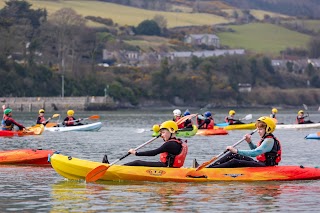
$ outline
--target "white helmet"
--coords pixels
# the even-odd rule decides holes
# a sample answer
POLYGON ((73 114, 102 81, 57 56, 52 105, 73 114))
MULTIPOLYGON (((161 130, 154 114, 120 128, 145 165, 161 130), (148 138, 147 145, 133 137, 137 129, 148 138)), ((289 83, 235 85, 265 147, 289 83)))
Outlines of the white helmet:
POLYGON ((181 112, 179 109, 175 109, 173 112, 173 115, 176 116, 181 116, 182 113, 181 112))

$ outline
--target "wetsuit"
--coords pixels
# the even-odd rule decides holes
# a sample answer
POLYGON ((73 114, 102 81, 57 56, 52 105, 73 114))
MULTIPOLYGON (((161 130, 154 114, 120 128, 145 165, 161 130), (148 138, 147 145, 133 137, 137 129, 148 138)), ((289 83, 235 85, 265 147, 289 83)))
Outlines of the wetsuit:
MULTIPOLYGON (((172 141, 167 141, 169 142, 166 142, 160 147, 156 149, 148 151, 140 152, 136 152, 136 156, 155 156, 161 153, 167 152, 172 155, 177 155, 181 152, 182 146, 182 145, 176 142, 172 141)), ((151 162, 139 160, 135 160, 137 161, 130 162, 123 165, 130 166, 141 166, 160 167, 168 167, 168 161, 167 163, 157 162, 151 162)))
POLYGON ((226 155, 218 161, 207 167, 210 168, 226 168, 245 167, 263 167, 268 166, 265 162, 257 161, 251 158, 251 157, 255 157, 261 155, 261 154, 270 152, 273 150, 277 150, 281 149, 279 142, 278 142, 273 138, 265 138, 262 143, 258 147, 251 142, 249 144, 249 148, 250 146, 251 150, 238 150, 238 154, 230 153, 226 155))

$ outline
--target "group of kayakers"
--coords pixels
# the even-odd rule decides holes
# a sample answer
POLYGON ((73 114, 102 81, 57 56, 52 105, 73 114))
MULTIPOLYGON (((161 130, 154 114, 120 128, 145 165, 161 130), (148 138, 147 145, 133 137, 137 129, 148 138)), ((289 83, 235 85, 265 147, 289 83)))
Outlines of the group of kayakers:
MULTIPOLYGON (((3 117, 1 123, 1 128, 2 130, 11 131, 14 129, 14 125, 18 127, 20 131, 26 131, 26 127, 23 125, 14 120, 12 116, 12 109, 8 108, 7 109, 5 105, 2 106, 3 113, 3 117)), ((81 122, 82 120, 81 118, 77 119, 74 116, 74 110, 67 110, 67 115, 62 123, 62 125, 66 126, 70 126, 83 125, 81 122)), ((38 112, 38 117, 36 123, 37 124, 43 124, 44 126, 48 124, 51 119, 52 118, 45 119, 45 110, 41 108, 38 112)))
MULTIPOLYGON (((309 115, 307 112, 306 116, 303 110, 299 110, 296 117, 296 123, 298 124, 302 124, 315 123, 309 120, 305 120, 305 118, 309 117, 309 115)), ((277 108, 272 108, 272 110, 270 116, 271 118, 276 119, 277 119, 276 116, 276 115, 278 112, 277 108)))

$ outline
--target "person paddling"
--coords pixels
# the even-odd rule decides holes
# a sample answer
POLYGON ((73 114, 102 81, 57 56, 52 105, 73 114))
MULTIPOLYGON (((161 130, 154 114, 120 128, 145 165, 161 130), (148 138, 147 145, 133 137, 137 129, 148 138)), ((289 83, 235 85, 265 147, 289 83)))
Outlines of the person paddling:
MULTIPOLYGON (((176 122, 180 119, 182 118, 182 114, 180 109, 176 109, 174 110, 173 111, 173 118, 172 120, 176 122)), ((184 128, 184 123, 182 123, 178 125, 179 130, 180 129, 184 128)))
POLYGON ((272 118, 277 119, 276 116, 276 115, 278 112, 279 111, 275 108, 272 108, 270 116, 272 118))
MULTIPOLYGON (((129 149, 128 153, 138 156, 155 156, 160 154, 160 161, 156 162, 153 162, 138 160, 124 164, 124 165, 129 166, 138 166, 161 167, 172 167, 179 168, 183 166, 188 150, 187 141, 183 141, 175 136, 178 129, 177 124, 173 121, 169 120, 164 122, 160 126, 160 133, 163 140, 164 144, 158 148, 153 150, 138 152, 134 149, 129 149)), ((108 159, 106 154, 102 162, 105 163, 109 163, 108 159)))
POLYGON ((245 124, 238 119, 234 119, 236 118, 234 117, 236 113, 235 110, 231 110, 230 109, 229 114, 230 115, 226 116, 225 121, 227 123, 229 123, 229 125, 238 124, 245 124))
POLYGON ((23 130, 26 131, 26 128, 21 124, 15 121, 12 117, 12 109, 11 109, 8 108, 4 110, 4 115, 1 123, 2 129, 2 130, 11 131, 13 130, 15 125, 19 127, 19 130, 23 130))
POLYGON ((257 145, 253 145, 251 138, 251 134, 246 134, 245 138, 251 150, 243 150, 237 149, 232 146, 228 146, 225 148, 231 152, 222 158, 206 168, 224 168, 247 167, 258 167, 273 166, 278 165, 281 160, 281 155, 282 151, 280 142, 272 133, 275 131, 276 125, 273 119, 266 116, 258 118, 256 122, 256 127, 260 136, 260 140, 257 145), (251 158, 252 157, 256 157, 257 161, 251 158))
POLYGON ((298 113, 297 117, 296 118, 296 123, 299 124, 304 124, 313 123, 313 122, 309 120, 305 120, 306 117, 309 117, 309 115, 304 115, 304 111, 303 110, 299 110, 298 113))
POLYGON ((83 125, 82 123, 78 123, 82 120, 81 118, 77 119, 74 116, 74 110, 68 110, 67 112, 67 116, 62 123, 62 124, 66 126, 70 126, 83 125))
POLYGON ((214 127, 214 119, 211 112, 210 111, 206 111, 208 112, 205 112, 204 117, 201 115, 197 116, 197 119, 198 129, 213 129, 214 127))
POLYGON ((43 124, 45 126, 51 119, 50 117, 47 121, 44 116, 45 111, 44 109, 40 109, 39 112, 39 113, 36 124, 43 124))

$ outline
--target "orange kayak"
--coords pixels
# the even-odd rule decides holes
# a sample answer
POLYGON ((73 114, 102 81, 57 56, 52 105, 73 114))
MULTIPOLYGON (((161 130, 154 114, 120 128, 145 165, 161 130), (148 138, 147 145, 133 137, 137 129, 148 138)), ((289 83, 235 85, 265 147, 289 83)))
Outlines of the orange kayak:
POLYGON ((226 135, 228 134, 227 130, 220 128, 216 128, 214 129, 198 129, 197 133, 195 134, 198 135, 226 135))
POLYGON ((19 150, 14 150, 0 151, 0 164, 5 164, 26 165, 38 165, 38 166, 42 165, 46 165, 50 166, 50 163, 48 162, 48 158, 53 155, 54 151, 50 150, 30 149, 17 149, 19 150))

